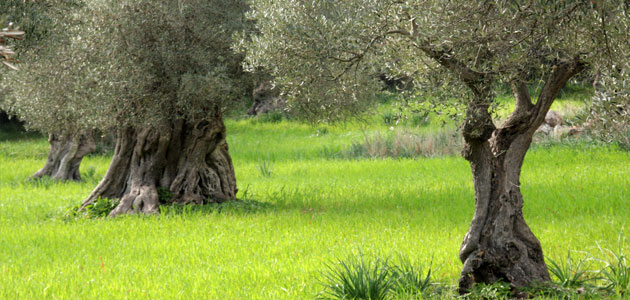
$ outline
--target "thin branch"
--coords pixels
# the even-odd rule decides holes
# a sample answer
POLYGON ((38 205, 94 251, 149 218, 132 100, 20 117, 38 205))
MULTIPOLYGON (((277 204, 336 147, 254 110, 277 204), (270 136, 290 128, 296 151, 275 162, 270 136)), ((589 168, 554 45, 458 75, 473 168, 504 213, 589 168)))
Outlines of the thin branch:
POLYGON ((534 109, 534 113, 529 126, 535 130, 543 122, 546 114, 549 110, 552 104, 556 98, 559 92, 572 77, 585 69, 586 65, 579 57, 577 57, 569 61, 558 64, 552 67, 552 70, 541 91, 534 109))

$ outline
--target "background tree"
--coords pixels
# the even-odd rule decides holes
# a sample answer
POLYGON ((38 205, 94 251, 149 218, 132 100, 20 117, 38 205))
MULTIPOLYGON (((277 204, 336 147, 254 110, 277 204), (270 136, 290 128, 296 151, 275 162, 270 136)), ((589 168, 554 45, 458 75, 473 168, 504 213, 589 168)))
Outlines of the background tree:
POLYGON ((86 85, 97 78, 88 72, 95 67, 89 65, 92 61, 87 60, 88 53, 80 40, 75 39, 82 26, 81 22, 75 14, 82 6, 81 2, 73 0, 37 1, 21 1, 15 0, 2 3, 9 17, 31 33, 21 46, 20 52, 21 70, 5 80, 3 89, 6 90, 4 100, 0 102, 1 107, 25 122, 26 128, 49 134, 50 150, 45 166, 34 174, 34 178, 46 176, 60 180, 80 180, 79 168, 82 158, 96 148, 92 133, 93 124, 91 115, 81 114, 86 111, 78 109, 95 90, 86 85))
MULTIPOLYGON (((250 67, 265 67, 270 70, 292 106, 302 109, 306 115, 327 116, 358 107, 374 85, 370 77, 371 65, 386 63, 388 70, 397 70, 402 74, 416 74, 414 86, 422 96, 422 101, 431 101, 463 110, 461 128, 466 143, 462 153, 471 166, 475 192, 475 210, 472 223, 460 249, 460 258, 463 263, 459 290, 464 293, 475 282, 491 283, 500 280, 519 286, 548 281, 549 277, 540 243, 527 226, 522 213, 523 199, 520 189, 521 167, 535 131, 540 125, 561 88, 575 75, 584 71, 587 66, 600 64, 603 56, 614 57, 614 51, 606 46, 612 37, 604 37, 601 31, 627 17, 627 7, 617 2, 559 1, 401 1, 397 0, 325 1, 253 0, 251 18, 257 20, 257 35, 252 36, 250 41, 243 40, 242 49, 247 49, 250 67), (492 117, 497 88, 505 84, 510 86, 516 99, 515 110, 503 121, 492 117), (530 87, 535 87, 536 96, 530 96, 530 87), (440 91, 440 96, 426 91, 440 91)), ((628 40, 628 28, 622 28, 614 38, 628 40)))
POLYGON ((158 191, 169 191, 170 198, 161 200, 185 204, 190 203, 220 202, 235 198, 237 191, 235 176, 225 137, 226 133, 222 117, 224 111, 242 99, 251 89, 247 76, 241 71, 242 56, 234 54, 230 47, 233 34, 244 29, 247 24, 243 13, 249 8, 243 0, 220 0, 114 1, 89 1, 88 11, 81 15, 90 18, 92 30, 82 31, 79 36, 90 45, 91 59, 97 56, 101 62, 97 71, 104 75, 102 79, 93 83, 108 89, 104 94, 92 95, 85 111, 98 116, 96 126, 101 129, 116 129, 117 135, 114 156, 106 175, 84 203, 83 208, 101 197, 121 199, 111 215, 134 212, 155 213, 159 211, 160 201, 158 191))

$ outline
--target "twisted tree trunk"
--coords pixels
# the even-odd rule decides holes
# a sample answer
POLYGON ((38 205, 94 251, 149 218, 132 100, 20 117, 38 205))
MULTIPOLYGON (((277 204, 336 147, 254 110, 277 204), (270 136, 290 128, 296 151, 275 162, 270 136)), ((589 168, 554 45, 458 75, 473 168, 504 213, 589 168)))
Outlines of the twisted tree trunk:
POLYGON ((507 150, 497 153, 498 145, 505 141, 495 133, 494 139, 481 143, 469 143, 465 151, 465 157, 470 163, 472 169, 475 192, 475 211, 472 223, 460 249, 460 258, 464 264, 460 281, 460 292, 466 292, 474 282, 492 283, 501 280, 517 287, 527 286, 534 282, 542 283, 550 280, 543 256, 541 244, 528 227, 523 216, 523 197, 520 190, 520 172, 525 154, 531 142, 531 135, 527 134, 519 136, 507 144, 507 150))
POLYGON ((464 264, 459 282, 460 293, 466 293, 474 283, 493 283, 500 280, 510 283, 512 287, 521 287, 549 281, 550 277, 545 263, 541 244, 528 227, 523 216, 523 198, 520 188, 520 175, 523 162, 535 131, 542 123, 550 107, 560 90, 573 75, 581 71, 585 67, 577 58, 554 66, 535 104, 531 100, 525 81, 513 80, 512 87, 516 100, 515 109, 506 121, 498 128, 494 125, 489 110, 492 96, 485 77, 467 82, 475 95, 475 100, 471 102, 467 110, 466 122, 463 128, 463 133, 466 144, 462 155, 469 161, 472 170, 475 193, 475 210, 473 220, 460 249, 460 258, 464 264))
POLYGON ((110 216, 126 213, 158 213, 160 203, 159 190, 168 190, 171 198, 162 200, 174 203, 187 204, 191 203, 200 204, 207 202, 221 202, 234 199, 237 192, 235 174, 225 138, 226 134, 221 116, 218 112, 211 120, 194 123, 179 120, 158 128, 125 128, 118 131, 114 156, 106 175, 82 205, 81 210, 101 197, 121 199, 118 206, 111 212, 110 216))
POLYGON ((49 134, 50 151, 45 166, 34 174, 31 178, 40 178, 44 176, 48 176, 53 179, 58 180, 67 180, 80 181, 81 179, 79 168, 83 157, 88 154, 96 150, 96 145, 92 133, 86 133, 78 136, 53 134, 49 134))

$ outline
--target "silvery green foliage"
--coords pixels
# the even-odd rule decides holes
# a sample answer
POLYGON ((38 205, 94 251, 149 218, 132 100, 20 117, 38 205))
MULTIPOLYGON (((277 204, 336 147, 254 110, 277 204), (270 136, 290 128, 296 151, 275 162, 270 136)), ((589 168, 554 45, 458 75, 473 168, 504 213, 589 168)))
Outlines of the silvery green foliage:
MULTIPOLYGON (((37 1, 11 0, 0 1, 0 19, 4 18, 5 23, 13 23, 14 27, 29 34, 24 37, 25 39, 14 45, 17 55, 21 54, 22 50, 37 47, 47 40, 46 38, 50 35, 52 27, 55 26, 55 21, 51 16, 60 9, 69 9, 74 6, 80 5, 80 0, 59 0, 37 1)), ((0 24, 3 27, 8 24, 0 24)))
POLYGON ((83 31, 84 23, 80 18, 81 3, 77 1, 64 1, 28 2, 15 0, 6 3, 10 18, 20 24, 20 28, 26 31, 26 38, 18 49, 20 70, 12 73, 3 80, 0 89, 5 91, 0 107, 17 116, 30 128, 45 132, 72 133, 90 126, 98 116, 85 113, 86 94, 92 91, 91 88, 83 88, 82 85, 92 82, 98 74, 94 72, 94 66, 87 62, 89 45, 84 44, 77 36, 83 31))
POLYGON ((598 137, 606 142, 619 144, 623 149, 630 149, 630 65, 628 62, 630 57, 626 55, 624 60, 617 60, 623 63, 614 65, 611 69, 602 74, 602 81, 600 82, 593 98, 591 109, 586 122, 588 129, 598 137))
POLYGON ((282 88, 284 96, 288 98, 289 109, 306 117, 312 118, 337 119, 364 107, 376 85, 374 78, 375 67, 362 61, 376 60, 372 51, 365 51, 383 42, 377 38, 381 33, 380 27, 365 23, 379 20, 379 12, 385 9, 384 1, 369 1, 252 1, 256 9, 248 15, 256 24, 257 34, 252 35, 250 41, 242 39, 238 48, 248 53, 247 67, 251 70, 262 67, 273 75, 276 84, 282 88))
POLYGON ((611 54, 600 57, 595 71, 599 73, 599 80, 593 101, 590 113, 586 122, 595 135, 607 142, 615 142, 624 148, 630 149, 630 39, 627 35, 630 31, 630 7, 626 6, 617 12, 617 18, 612 19, 610 11, 598 29, 600 33, 599 39, 604 46, 605 53, 611 54))
POLYGON ((247 25, 244 14, 248 7, 244 1, 238 0, 223 1, 181 0, 154 1, 144 0, 93 0, 70 10, 58 5, 48 14, 54 23, 48 33, 46 42, 23 53, 24 61, 20 75, 3 83, 11 92, 2 106, 26 121, 31 128, 47 132, 75 132, 79 130, 95 128, 104 130, 126 126, 158 125, 176 119, 185 119, 191 122, 202 120, 217 109, 223 109, 240 100, 250 87, 241 67, 242 58, 231 49, 232 37, 236 31, 244 31, 247 25))
POLYGON ((615 78, 607 80, 603 85, 604 91, 600 91, 596 92, 587 124, 590 124, 590 130, 606 142, 617 143, 625 149, 630 149, 630 99, 629 95, 630 87, 630 83, 625 73, 626 78, 620 79, 615 78))
POLYGON ((101 49, 110 60, 109 68, 121 68, 123 72, 115 71, 109 80, 110 84, 123 88, 115 98, 102 103, 111 111, 118 124, 138 125, 158 124, 175 119, 183 119, 193 122, 205 119, 218 108, 223 109, 240 100, 250 87, 241 67, 242 57, 234 53, 231 46, 235 32, 244 31, 247 26, 244 14, 248 7, 244 0, 169 0, 165 1, 133 0, 118 1, 102 0, 91 4, 92 9, 103 15, 96 22, 106 41, 102 47, 111 49, 101 49))
MULTIPOLYGON (((587 64, 597 64, 603 56, 612 55, 605 50, 606 41, 602 37, 602 24, 616 24, 617 20, 626 17, 622 12, 626 7, 615 1, 558 1, 539 0, 531 1, 365 0, 336 1, 252 0, 252 12, 248 15, 256 21, 257 34, 248 41, 244 39, 240 47, 248 50, 247 62, 250 68, 261 67, 269 69, 291 99, 294 107, 302 107, 308 112, 321 112, 355 107, 358 93, 377 86, 368 83, 371 67, 376 66, 394 73, 414 76, 417 99, 446 103, 450 106, 469 103, 471 88, 467 83, 467 74, 480 74, 486 79, 486 85, 496 86, 518 79, 534 85, 547 77, 556 62, 576 59, 587 64)), ((487 105, 492 107, 493 99, 490 95, 487 105)))

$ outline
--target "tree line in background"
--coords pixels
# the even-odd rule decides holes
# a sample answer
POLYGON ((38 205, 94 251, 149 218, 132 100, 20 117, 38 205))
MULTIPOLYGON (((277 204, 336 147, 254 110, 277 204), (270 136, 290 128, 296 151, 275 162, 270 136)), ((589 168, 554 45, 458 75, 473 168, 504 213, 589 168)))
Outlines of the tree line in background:
POLYGON ((370 107, 373 97, 382 87, 375 75, 386 71, 388 76, 410 78, 414 101, 432 103, 434 107, 453 107, 462 111, 461 128, 465 143, 462 155, 471 164, 475 193, 475 213, 459 253, 463 265, 459 286, 463 294, 475 283, 503 281, 519 287, 550 280, 540 244, 523 219, 520 180, 521 167, 533 136, 562 88, 569 81, 583 74, 599 78, 591 119, 603 136, 628 141, 630 75, 630 7, 620 1, 447 1, 355 0, 349 1, 231 0, 227 1, 67 0, 36 2, 10 0, 0 7, 28 33, 25 42, 17 45, 21 70, 2 77, 0 107, 26 122, 28 128, 50 134, 51 151, 45 167, 34 175, 65 179, 79 179, 78 167, 83 156, 93 150, 94 132, 115 133, 116 144, 113 158, 106 175, 83 204, 82 209, 100 198, 120 199, 112 213, 159 213, 159 190, 169 190, 169 203, 197 204, 235 200, 237 188, 223 121, 224 113, 238 106, 256 86, 257 73, 267 74, 286 100, 287 110, 304 119, 332 121, 350 117, 370 107), (497 104, 496 96, 501 86, 509 86, 515 98, 515 108, 506 120, 500 123, 491 115, 497 104), (529 94, 531 85, 541 85, 536 95, 529 94))

